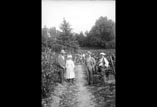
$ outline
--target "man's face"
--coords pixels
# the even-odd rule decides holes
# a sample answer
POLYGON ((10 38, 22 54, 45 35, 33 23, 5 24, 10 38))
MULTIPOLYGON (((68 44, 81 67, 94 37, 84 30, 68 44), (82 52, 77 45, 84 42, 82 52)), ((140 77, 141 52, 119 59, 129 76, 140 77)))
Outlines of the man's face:
POLYGON ((63 56, 66 54, 62 53, 60 54, 63 56))

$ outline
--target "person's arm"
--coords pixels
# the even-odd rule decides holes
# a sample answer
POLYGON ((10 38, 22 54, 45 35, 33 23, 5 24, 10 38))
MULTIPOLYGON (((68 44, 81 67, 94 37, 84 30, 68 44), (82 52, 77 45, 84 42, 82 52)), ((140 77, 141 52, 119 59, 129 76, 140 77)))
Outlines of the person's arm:
POLYGON ((109 67, 109 63, 107 59, 108 58, 104 58, 106 68, 107 67, 109 67))
POLYGON ((93 61, 95 67, 96 65, 96 61, 93 57, 93 61))
POLYGON ((85 58, 85 65, 87 65, 87 58, 85 58))
POLYGON ((65 68, 63 62, 64 64, 64 60, 60 57, 62 56, 58 56, 58 61, 59 65, 63 68, 65 68))
POLYGON ((93 67, 94 63, 94 59, 95 58, 91 57, 91 64, 93 67))
POLYGON ((73 61, 72 60, 72 65, 74 69, 75 67, 75 65, 73 61))
POLYGON ((98 65, 101 66, 103 65, 102 59, 103 61, 102 57, 100 60, 99 58, 98 65))
POLYGON ((68 66, 68 61, 65 61, 65 68, 69 67, 68 66))

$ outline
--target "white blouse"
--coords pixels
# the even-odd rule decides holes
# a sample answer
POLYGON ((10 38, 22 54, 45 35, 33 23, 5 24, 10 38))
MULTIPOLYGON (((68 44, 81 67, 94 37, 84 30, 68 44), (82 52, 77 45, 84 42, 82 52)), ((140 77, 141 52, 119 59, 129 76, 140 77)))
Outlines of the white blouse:
POLYGON ((107 67, 109 67, 109 61, 106 59, 108 58, 102 57, 100 60, 99 66, 103 66, 103 59, 105 63, 106 68, 107 67))

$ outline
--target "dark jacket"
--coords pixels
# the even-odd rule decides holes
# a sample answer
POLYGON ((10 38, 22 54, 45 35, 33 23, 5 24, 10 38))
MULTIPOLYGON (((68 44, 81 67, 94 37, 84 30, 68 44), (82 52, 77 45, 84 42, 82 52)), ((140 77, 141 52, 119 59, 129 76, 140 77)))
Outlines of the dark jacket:
MULTIPOLYGON (((65 59, 62 58, 62 55, 59 55, 58 57, 58 61, 57 59, 59 65, 63 68, 65 67, 65 59)), ((64 58, 65 58, 65 57, 64 56, 64 58)))

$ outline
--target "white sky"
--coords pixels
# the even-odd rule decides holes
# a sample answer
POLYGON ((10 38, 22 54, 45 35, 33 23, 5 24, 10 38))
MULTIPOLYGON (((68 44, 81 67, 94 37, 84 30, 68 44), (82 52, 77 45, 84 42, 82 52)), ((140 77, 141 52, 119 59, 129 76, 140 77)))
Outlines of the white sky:
POLYGON ((64 17, 70 24, 73 32, 77 32, 78 33, 81 31, 86 32, 84 31, 88 30, 88 32, 95 23, 96 19, 97 19, 101 16, 106 16, 109 18, 107 19, 112 19, 115 23, 115 1, 42 1, 42 29, 46 24, 46 27, 55 27, 59 30, 60 25, 62 22, 64 17))

